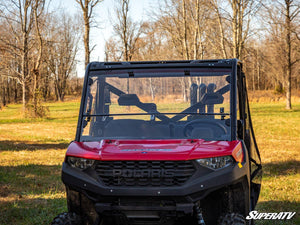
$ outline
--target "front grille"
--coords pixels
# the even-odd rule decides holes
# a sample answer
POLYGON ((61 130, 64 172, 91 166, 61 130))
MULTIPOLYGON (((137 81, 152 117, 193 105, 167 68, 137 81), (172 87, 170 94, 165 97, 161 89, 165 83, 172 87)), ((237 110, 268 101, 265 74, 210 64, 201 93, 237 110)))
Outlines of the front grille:
POLYGON ((107 186, 174 186, 183 185, 194 173, 196 169, 192 161, 96 161, 95 169, 101 181, 107 186))

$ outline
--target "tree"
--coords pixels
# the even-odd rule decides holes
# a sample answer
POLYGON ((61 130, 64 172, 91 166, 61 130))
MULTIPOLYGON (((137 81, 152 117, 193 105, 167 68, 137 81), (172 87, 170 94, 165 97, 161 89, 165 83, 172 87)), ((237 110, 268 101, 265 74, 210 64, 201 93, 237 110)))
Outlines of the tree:
POLYGON ((232 38, 232 57, 237 59, 243 60, 244 56, 244 52, 246 41, 250 35, 251 29, 251 20, 256 14, 260 7, 260 0, 228 0, 231 9, 231 13, 227 11, 226 13, 228 18, 231 22, 232 38))
POLYGON ((85 56, 85 67, 87 66, 90 61, 90 54, 92 51, 94 47, 90 48, 90 30, 92 22, 93 16, 93 11, 96 6, 104 0, 75 0, 80 6, 82 10, 83 15, 84 27, 84 36, 85 56))
POLYGON ((110 39, 106 41, 105 46, 105 61, 121 61, 122 57, 122 52, 118 47, 118 41, 111 37, 110 39))
POLYGON ((142 32, 142 26, 132 20, 129 13, 130 9, 130 0, 118 0, 115 9, 114 13, 115 15, 115 19, 113 22, 112 20, 114 33, 115 33, 117 38, 120 43, 119 47, 122 53, 122 60, 127 61, 131 61, 134 54, 137 49, 136 50, 136 45, 139 39, 142 32))
MULTIPOLYGON (((115 9, 115 16, 116 20, 114 21, 113 22, 113 28, 114 32, 117 36, 117 39, 119 39, 121 43, 120 47, 122 55, 122 59, 125 61, 131 61, 135 51, 136 51, 136 44, 141 34, 141 26, 136 23, 133 22, 129 14, 130 6, 129 8, 130 0, 118 0, 117 5, 115 9)), ((129 79, 127 79, 127 91, 129 94, 129 79)))
MULTIPOLYGON (((299 23, 300 9, 300 4, 299 0, 278 0, 276 1, 272 1, 269 5, 265 4, 268 14, 268 29, 271 36, 270 42, 276 51, 275 54, 274 62, 278 63, 280 66, 281 75, 277 75, 278 79, 282 79, 283 83, 285 84, 286 98, 286 109, 292 109, 291 98, 292 76, 293 68, 300 59, 299 56, 299 39, 297 29, 297 20, 299 23)), ((275 74, 279 72, 277 71, 275 74)))
POLYGON ((5 35, 1 36, 0 40, 6 47, 8 52, 10 52, 10 58, 15 56, 20 57, 21 61, 21 66, 20 70, 14 67, 9 68, 14 71, 13 75, 8 74, 6 75, 18 79, 22 87, 22 95, 23 113, 25 113, 26 107, 26 86, 28 81, 29 75, 29 61, 30 41, 30 32, 32 31, 34 20, 34 16, 32 6, 33 0, 20 0, 16 1, 11 0, 1 3, 2 12, 1 16, 4 20, 6 24, 6 30, 5 35))
MULTIPOLYGON (((20 67, 20 62, 19 62, 17 57, 12 57, 13 53, 12 55, 8 50, 9 50, 8 46, 7 46, 0 42, 0 96, 0 109, 2 104, 2 106, 4 106, 12 101, 16 103, 19 95, 18 91, 19 87, 16 77, 14 77, 12 73, 11 67, 16 68, 20 67)), ((2 37, 7 37, 9 36, 6 30, 4 22, 0 17, 0 29, 2 32, 2 37)))
POLYGON ((45 109, 41 104, 41 100, 42 96, 39 89, 40 69, 41 64, 42 60, 43 47, 43 38, 41 32, 41 16, 42 18, 44 12, 45 0, 35 0, 32 2, 32 6, 34 21, 34 25, 36 41, 37 53, 33 58, 33 67, 32 71, 33 75, 33 106, 34 116, 37 117, 43 117, 45 109))
POLYGON ((294 5, 297 1, 291 0, 285 0, 284 3, 285 3, 284 7, 285 11, 284 15, 285 17, 284 23, 285 31, 285 43, 286 63, 286 109, 290 109, 292 108, 291 101, 291 90, 292 70, 292 66, 300 59, 292 59, 292 46, 293 42, 292 37, 293 26, 292 24, 296 17, 300 12, 300 3, 298 0, 298 4, 294 5))
MULTIPOLYGON (((172 56, 176 58, 176 55, 180 59, 190 60, 193 59, 203 59, 206 52, 205 51, 207 40, 206 41, 207 28, 209 13, 211 10, 208 6, 207 2, 202 0, 193 1, 191 0, 170 0, 172 1, 165 0, 160 7, 159 12, 155 14, 159 25, 161 30, 168 33, 168 38, 177 52, 178 53, 172 56)), ((187 80, 181 78, 182 91, 183 97, 186 102, 187 100, 188 86, 191 86, 192 82, 191 78, 187 80)))
POLYGON ((78 87, 76 90, 69 88, 70 92, 66 91, 70 77, 74 70, 76 62, 74 58, 77 53, 79 34, 76 20, 66 19, 61 15, 55 14, 60 20, 56 19, 53 13, 48 13, 47 9, 45 6, 46 0, 10 0, 6 1, 0 1, 0 28, 1 32, 0 39, 0 106, 15 102, 22 100, 24 115, 34 117, 46 116, 47 109, 42 106, 42 97, 45 100, 56 94, 57 99, 63 100, 65 93, 78 92, 78 87), (18 98, 22 96, 22 99, 18 98))
POLYGON ((68 80, 74 71, 76 62, 75 59, 78 49, 79 35, 79 27, 72 23, 73 18, 64 14, 57 16, 58 20, 54 18, 50 28, 51 31, 48 43, 46 47, 47 51, 46 62, 51 72, 52 78, 54 82, 55 94, 57 100, 63 101, 66 93, 67 83, 68 80))
MULTIPOLYGON (((226 59, 228 55, 227 52, 226 48, 226 44, 228 41, 225 36, 225 28, 226 24, 224 24, 224 19, 221 13, 220 4, 217 0, 211 0, 210 3, 212 7, 215 12, 216 16, 217 26, 219 32, 219 37, 216 42, 219 42, 220 48, 222 52, 222 57, 226 59)), ((215 51, 217 50, 216 48, 215 51)))

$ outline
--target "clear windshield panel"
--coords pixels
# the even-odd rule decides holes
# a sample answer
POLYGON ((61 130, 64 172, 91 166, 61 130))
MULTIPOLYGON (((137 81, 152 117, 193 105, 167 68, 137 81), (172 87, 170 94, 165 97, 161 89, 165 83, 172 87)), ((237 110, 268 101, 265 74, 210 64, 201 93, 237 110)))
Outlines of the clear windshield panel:
POLYGON ((122 72, 117 73, 96 75, 89 78, 82 121, 82 126, 81 141, 92 141, 104 139, 194 139, 217 140, 230 140, 230 73, 226 72, 215 74, 202 74, 195 72, 191 75, 187 76, 183 73, 173 71, 169 74, 152 74, 148 70, 146 74, 140 74, 136 73, 132 76, 122 72))

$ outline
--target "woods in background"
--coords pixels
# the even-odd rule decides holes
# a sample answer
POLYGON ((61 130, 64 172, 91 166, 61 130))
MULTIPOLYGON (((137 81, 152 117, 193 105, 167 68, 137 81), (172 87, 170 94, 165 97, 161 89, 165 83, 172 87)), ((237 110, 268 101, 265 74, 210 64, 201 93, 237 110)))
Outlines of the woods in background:
POLYGON ((80 36, 80 23, 70 16, 63 12, 49 12, 47 7, 49 2, 45 0, 9 0, 0 2, 0 27, 1 31, 0 42, 0 90, 0 107, 8 103, 21 101, 23 105, 23 113, 35 117, 44 117, 48 111, 42 104, 42 102, 54 98, 50 95, 54 95, 56 100, 63 100, 66 93, 68 85, 71 75, 74 75, 76 63, 75 58, 78 48, 78 44, 80 36))
MULTIPOLYGON (((158 7, 148 10, 149 16, 147 20, 136 21, 131 8, 132 0, 115 0, 111 10, 112 18, 111 23, 113 34, 106 42, 104 55, 106 61, 178 60, 214 59, 229 58, 238 58, 244 62, 244 69, 247 75, 248 88, 253 91, 260 90, 272 90, 286 94, 286 108, 290 110, 292 91, 300 89, 300 0, 276 0, 272 1, 248 0, 169 0, 157 1, 158 7)), ((41 103, 50 100, 58 100, 63 101, 66 95, 80 93, 81 79, 77 79, 76 66, 76 58, 82 39, 85 51, 85 66, 90 60, 90 54, 94 47, 90 45, 90 31, 93 19, 102 0, 74 0, 80 11, 80 20, 61 11, 55 12, 49 11, 49 4, 53 3, 48 0, 0 0, 0 108, 11 102, 22 102, 24 112, 28 111, 35 117, 44 117, 47 110, 41 103)), ((181 80, 182 98, 187 99, 186 91, 189 85, 185 80, 181 80)), ((152 98, 155 98, 156 84, 150 78, 149 82, 152 98)))
MULTIPOLYGON (((126 52, 130 52, 130 60, 134 61, 145 60, 174 60, 184 59, 189 60, 204 59, 238 58, 244 62, 244 69, 247 75, 248 89, 253 90, 275 90, 281 93, 286 93, 287 102, 286 108, 291 109, 291 90, 300 90, 300 61, 300 0, 278 0, 274 1, 244 0, 164 0, 159 2, 158 10, 151 12, 151 19, 133 27, 129 27, 119 19, 114 27, 115 34, 106 42, 106 60, 111 61, 126 61, 126 52), (131 33, 134 41, 128 42, 128 46, 123 44, 125 35, 120 35, 125 30, 131 33)), ((129 6, 127 17, 129 21, 132 17, 129 6)), ((118 6, 129 0, 118 0, 118 6)), ((183 90, 183 96, 188 84, 182 84, 183 90)), ((117 12, 115 18, 120 18, 117 12)))

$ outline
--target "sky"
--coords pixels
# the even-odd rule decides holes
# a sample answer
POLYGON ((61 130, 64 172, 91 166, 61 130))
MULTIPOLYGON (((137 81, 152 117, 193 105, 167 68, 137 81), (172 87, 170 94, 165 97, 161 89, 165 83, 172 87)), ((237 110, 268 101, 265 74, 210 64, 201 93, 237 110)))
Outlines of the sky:
MULTIPOLYGON (((111 22, 113 20, 113 16, 114 5, 116 4, 116 0, 105 0, 98 4, 94 11, 95 19, 97 23, 98 27, 92 28, 90 36, 91 42, 91 46, 97 45, 91 54, 91 61, 104 61, 104 51, 105 43, 113 34, 111 22)), ((149 11, 158 6, 157 2, 158 0, 130 0, 130 13, 131 17, 134 21, 138 21, 145 20, 149 17, 149 11)), ((78 3, 73 0, 51 0, 50 10, 63 10, 67 12, 72 15, 81 15, 80 7, 78 3)), ((77 66, 77 75, 80 77, 84 76, 84 48, 81 44, 80 49, 77 58, 78 63, 77 66)))

